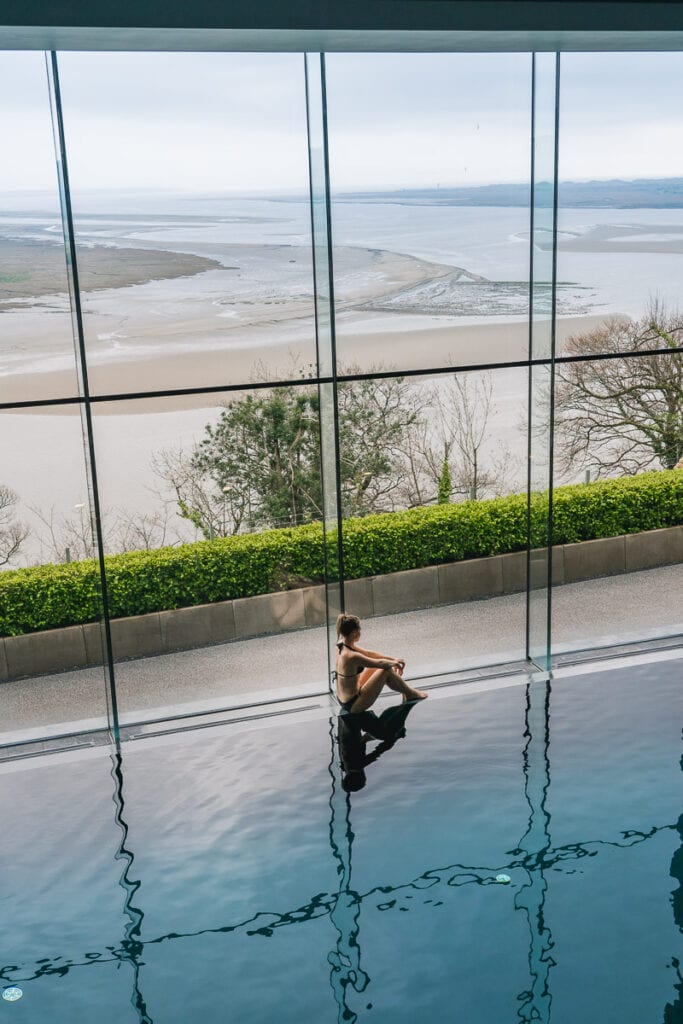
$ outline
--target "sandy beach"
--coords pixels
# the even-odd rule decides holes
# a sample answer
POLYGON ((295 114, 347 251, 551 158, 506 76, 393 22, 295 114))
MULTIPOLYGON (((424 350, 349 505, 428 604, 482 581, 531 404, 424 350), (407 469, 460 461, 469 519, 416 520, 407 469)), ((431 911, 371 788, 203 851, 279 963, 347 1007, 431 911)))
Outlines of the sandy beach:
MULTIPOLYGON (((462 366, 526 360, 528 347, 528 325, 524 323, 503 323, 447 326, 420 322, 418 317, 394 330, 384 317, 384 325, 360 322, 353 329, 353 321, 346 320, 337 342, 340 366, 348 371, 368 372, 372 369, 427 370, 433 367, 462 366)), ((91 366, 88 373, 91 394, 101 396, 190 388, 202 388, 251 383, 272 377, 299 379, 298 369, 315 361, 314 325, 311 320, 309 341, 224 349, 216 348, 167 353, 160 344, 158 355, 118 360, 91 366)), ((34 372, 2 378, 0 388, 3 401, 30 401, 72 397, 78 393, 74 369, 49 372, 34 372)), ((222 404, 224 396, 216 393, 215 402, 210 395, 183 395, 163 399, 164 410, 203 407, 222 404)), ((557 322, 557 339, 559 346, 570 335, 589 330, 605 319, 598 317, 565 318, 557 322)), ((159 399, 132 399, 105 406, 108 413, 152 412, 159 407, 159 399)))

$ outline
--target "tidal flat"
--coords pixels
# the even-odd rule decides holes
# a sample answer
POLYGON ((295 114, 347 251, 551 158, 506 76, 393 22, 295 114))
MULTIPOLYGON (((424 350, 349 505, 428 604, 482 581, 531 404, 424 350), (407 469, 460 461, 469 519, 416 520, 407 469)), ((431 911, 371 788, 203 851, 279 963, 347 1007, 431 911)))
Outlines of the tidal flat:
MULTIPOLYGON (((248 385, 264 379, 296 379, 313 375, 316 362, 316 326, 311 246, 302 245, 186 243, 196 251, 185 252, 180 238, 161 251, 146 240, 77 247, 82 294, 83 324, 92 395, 115 395, 198 387, 248 385)), ((499 282, 459 267, 384 249, 339 244, 334 251, 337 352, 341 370, 411 369, 525 360, 528 345, 526 317, 529 290, 525 282, 499 282)), ((26 260, 34 245, 40 254, 24 280, 5 281, 0 306, 3 347, 0 357, 0 402, 28 402, 77 396, 77 381, 71 311, 59 246, 29 240, 17 244, 26 260)), ((560 306, 559 339, 593 322, 579 293, 560 306)), ((327 281, 321 281, 319 308, 324 331, 327 281)), ((9 262, 13 279, 22 277, 22 263, 9 262)), ((179 407, 188 407, 188 398, 181 397, 179 407)))

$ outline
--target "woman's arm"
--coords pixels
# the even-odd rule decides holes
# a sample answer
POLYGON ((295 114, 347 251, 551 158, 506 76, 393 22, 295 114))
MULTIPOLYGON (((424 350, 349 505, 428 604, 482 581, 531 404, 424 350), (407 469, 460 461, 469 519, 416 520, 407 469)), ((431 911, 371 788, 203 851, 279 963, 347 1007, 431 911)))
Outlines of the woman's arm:
POLYGON ((354 652, 356 656, 353 660, 368 668, 382 668, 384 669, 397 667, 404 664, 400 659, 396 659, 379 655, 375 657, 369 653, 355 647, 354 652))
POLYGON ((390 657, 392 656, 385 655, 381 653, 360 648, 358 645, 354 645, 354 650, 359 653, 371 658, 378 659, 389 659, 393 661, 399 660, 390 657))
POLYGON ((390 661, 394 664, 399 664, 405 667, 405 660, 403 659, 395 658, 391 656, 384 655, 378 652, 369 651, 354 645, 354 650, 360 654, 365 655, 366 657, 378 660, 390 661))

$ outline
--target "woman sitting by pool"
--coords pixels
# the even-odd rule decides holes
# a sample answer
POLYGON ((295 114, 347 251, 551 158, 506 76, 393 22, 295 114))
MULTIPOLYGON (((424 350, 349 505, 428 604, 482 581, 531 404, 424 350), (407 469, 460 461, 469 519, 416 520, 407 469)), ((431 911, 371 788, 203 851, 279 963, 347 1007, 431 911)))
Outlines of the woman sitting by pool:
POLYGON ((358 616, 341 613, 337 619, 337 653, 335 674, 338 700, 345 711, 359 713, 368 710, 375 702, 384 686, 402 694, 404 701, 424 700, 428 695, 412 688, 403 680, 402 675, 405 668, 405 661, 360 648, 358 644, 361 632, 361 625, 358 616))

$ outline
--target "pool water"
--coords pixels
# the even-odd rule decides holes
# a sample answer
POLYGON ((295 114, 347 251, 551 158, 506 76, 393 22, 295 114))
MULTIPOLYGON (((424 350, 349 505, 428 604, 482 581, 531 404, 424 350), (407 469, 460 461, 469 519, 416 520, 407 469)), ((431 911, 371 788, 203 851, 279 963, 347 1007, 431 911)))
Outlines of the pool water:
POLYGON ((537 1021, 559 1024, 683 1022, 683 816, 681 812, 682 662, 664 660, 537 683, 474 691, 436 691, 407 716, 405 734, 366 766, 366 787, 350 794, 343 788, 336 719, 296 714, 124 744, 121 755, 101 750, 4 765, 2 773, 2 986, 21 986, 23 999, 0 1003, 2 1021, 100 1024, 200 1022, 355 1022, 371 1024, 458 1021, 474 1024, 537 1021))

